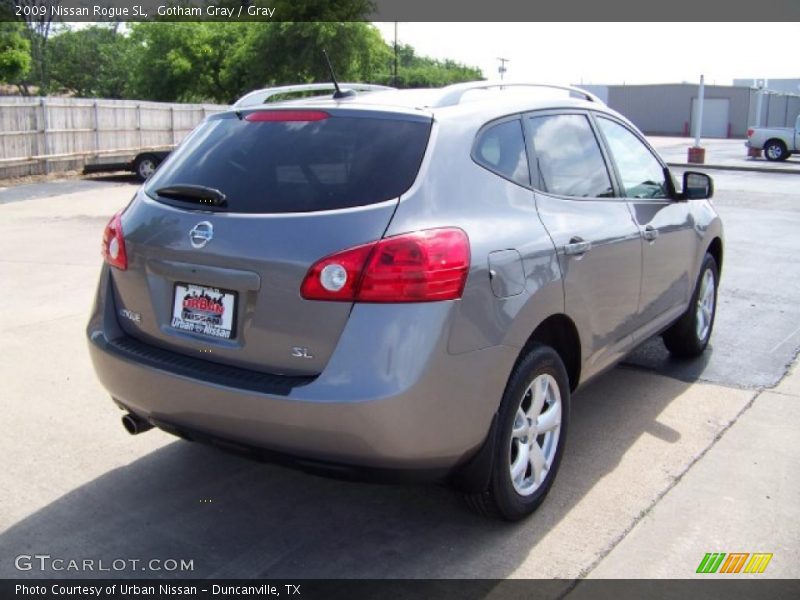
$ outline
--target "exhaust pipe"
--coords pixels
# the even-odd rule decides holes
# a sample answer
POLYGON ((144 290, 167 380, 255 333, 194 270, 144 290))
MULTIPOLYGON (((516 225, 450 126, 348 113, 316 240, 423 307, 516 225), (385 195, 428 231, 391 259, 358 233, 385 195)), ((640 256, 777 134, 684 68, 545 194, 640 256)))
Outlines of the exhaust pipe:
POLYGON ((128 413, 122 417, 122 425, 129 434, 134 435, 147 431, 153 428, 153 425, 148 421, 133 413, 128 413))

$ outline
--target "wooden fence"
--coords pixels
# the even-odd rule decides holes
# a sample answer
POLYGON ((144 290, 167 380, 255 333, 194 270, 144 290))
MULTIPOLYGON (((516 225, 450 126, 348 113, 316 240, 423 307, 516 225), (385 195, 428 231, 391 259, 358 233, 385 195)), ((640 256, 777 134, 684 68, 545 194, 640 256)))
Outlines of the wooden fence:
POLYGON ((37 97, 0 97, 0 178, 57 172, 81 168, 87 162, 101 162, 104 157, 131 157, 143 149, 172 149, 206 116, 224 110, 227 106, 206 104, 178 104, 124 100, 37 97))

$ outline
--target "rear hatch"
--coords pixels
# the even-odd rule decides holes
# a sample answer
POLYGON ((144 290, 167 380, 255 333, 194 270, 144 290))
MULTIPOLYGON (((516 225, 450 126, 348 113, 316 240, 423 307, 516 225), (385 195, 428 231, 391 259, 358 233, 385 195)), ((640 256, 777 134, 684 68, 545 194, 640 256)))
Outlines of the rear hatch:
POLYGON ((273 109, 217 114, 201 124, 148 182, 121 219, 128 269, 111 268, 114 294, 121 326, 132 337, 179 353, 262 372, 292 375, 315 375, 323 370, 351 313, 351 303, 305 300, 299 291, 310 266, 324 256, 383 237, 399 199, 416 178, 429 139, 431 116, 346 109, 273 109))

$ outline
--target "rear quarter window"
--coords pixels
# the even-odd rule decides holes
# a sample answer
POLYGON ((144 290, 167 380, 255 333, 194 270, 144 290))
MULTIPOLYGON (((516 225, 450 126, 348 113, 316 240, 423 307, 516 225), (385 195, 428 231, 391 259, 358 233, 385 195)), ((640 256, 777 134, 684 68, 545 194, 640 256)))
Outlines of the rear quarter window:
POLYGON ((521 122, 518 118, 489 126, 479 132, 473 150, 473 159, 480 165, 497 174, 518 184, 526 186, 530 185, 530 176, 527 156, 521 122))
POLYGON ((191 204, 159 196, 156 191, 164 187, 187 184, 209 187, 221 191, 227 198, 226 212, 264 213, 312 212, 368 205, 399 197, 414 182, 427 146, 431 125, 430 119, 330 115, 324 119, 312 121, 250 121, 231 113, 212 118, 201 124, 147 184, 146 191, 150 197, 165 203, 190 208, 191 204))

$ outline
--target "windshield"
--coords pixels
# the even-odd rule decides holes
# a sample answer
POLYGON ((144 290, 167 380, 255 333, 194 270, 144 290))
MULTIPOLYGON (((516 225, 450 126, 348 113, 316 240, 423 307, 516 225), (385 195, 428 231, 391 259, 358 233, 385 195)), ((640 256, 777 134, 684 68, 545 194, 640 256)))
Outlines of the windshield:
POLYGON ((225 206, 202 206, 202 210, 223 210, 227 212, 266 213, 311 212, 367 205, 398 197, 410 187, 416 177, 426 148, 431 126, 431 120, 401 116, 340 116, 317 111, 315 120, 259 119, 267 113, 250 112, 241 119, 232 113, 215 116, 202 123, 147 183, 145 191, 154 200, 185 208, 198 208, 197 203, 174 194, 161 196, 157 191, 170 188, 191 186, 216 190, 226 198, 225 206))

